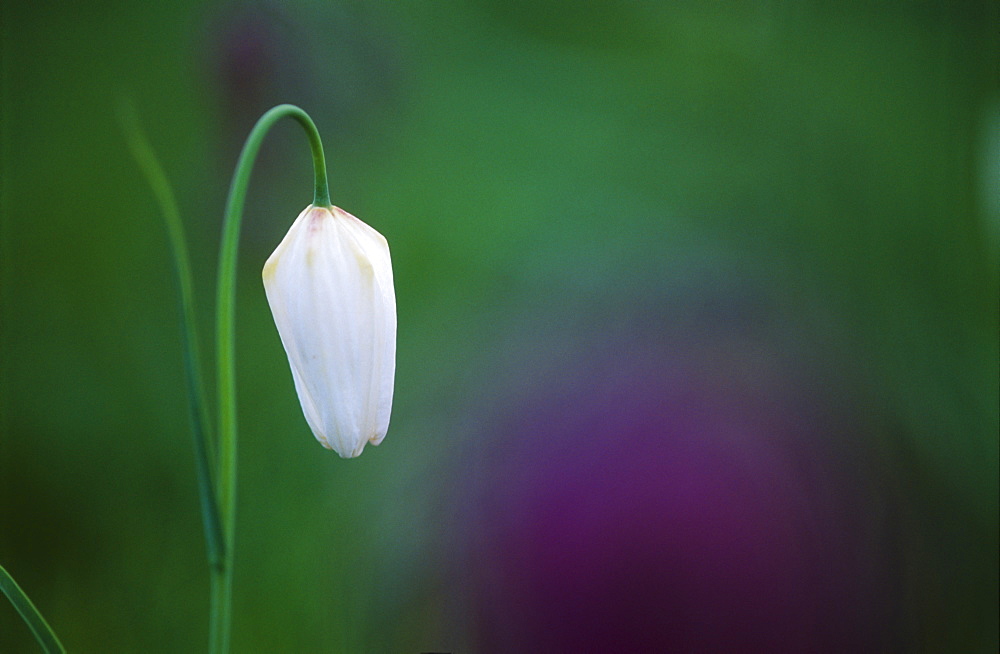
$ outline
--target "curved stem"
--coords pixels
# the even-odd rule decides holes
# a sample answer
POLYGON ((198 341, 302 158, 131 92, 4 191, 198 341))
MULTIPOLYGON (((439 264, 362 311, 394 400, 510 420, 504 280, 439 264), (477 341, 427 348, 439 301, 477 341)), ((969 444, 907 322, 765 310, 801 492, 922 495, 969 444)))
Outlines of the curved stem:
POLYGON ((323 150, 319 134, 311 118, 301 109, 292 105, 284 104, 272 108, 261 117, 250 132, 239 158, 229 192, 224 220, 218 271, 216 329, 217 374, 219 415, 218 434, 218 494, 225 544, 222 566, 212 571, 211 600, 210 652, 223 654, 229 650, 231 616, 231 598, 235 525, 237 436, 235 381, 235 285, 238 242, 247 188, 252 168, 263 139, 274 123, 287 116, 294 119, 306 130, 312 152, 315 177, 314 206, 330 206, 330 201, 323 150))

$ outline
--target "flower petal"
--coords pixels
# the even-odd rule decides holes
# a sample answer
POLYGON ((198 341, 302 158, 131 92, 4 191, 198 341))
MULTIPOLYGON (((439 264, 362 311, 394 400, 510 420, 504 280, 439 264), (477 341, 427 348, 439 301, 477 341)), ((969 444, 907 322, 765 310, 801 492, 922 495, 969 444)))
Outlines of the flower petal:
POLYGON ((317 440, 345 457, 357 457, 368 442, 378 445, 387 432, 392 399, 395 364, 396 315, 391 264, 387 242, 381 234, 342 209, 307 206, 264 266, 263 277, 268 301, 290 364, 304 415, 317 440))

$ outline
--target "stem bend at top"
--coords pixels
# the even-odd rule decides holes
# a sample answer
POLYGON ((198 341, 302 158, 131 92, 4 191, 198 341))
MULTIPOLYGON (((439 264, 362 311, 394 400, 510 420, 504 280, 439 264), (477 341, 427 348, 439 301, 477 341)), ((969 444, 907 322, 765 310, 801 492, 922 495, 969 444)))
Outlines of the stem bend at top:
POLYGON ((222 566, 212 572, 210 650, 217 654, 223 654, 229 651, 231 616, 231 598, 234 540, 235 535, 237 438, 235 373, 235 286, 237 251, 244 204, 251 171, 263 139, 274 123, 285 117, 294 118, 304 129, 309 139, 313 159, 315 179, 313 205, 323 207, 331 206, 321 137, 311 118, 298 106, 283 104, 270 109, 257 122, 251 131, 240 154, 227 198, 219 260, 216 311, 216 350, 218 397, 218 459, 217 494, 224 539, 222 566))

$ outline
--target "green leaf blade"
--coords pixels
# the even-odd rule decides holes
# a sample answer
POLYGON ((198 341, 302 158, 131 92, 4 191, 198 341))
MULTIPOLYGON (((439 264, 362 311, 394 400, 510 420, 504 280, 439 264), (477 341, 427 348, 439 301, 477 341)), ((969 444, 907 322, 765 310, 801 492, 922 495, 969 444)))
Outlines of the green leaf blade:
POLYGON ((32 632, 39 644, 46 653, 65 654, 65 649, 52 629, 24 591, 4 568, 0 565, 0 588, 7 597, 32 632))

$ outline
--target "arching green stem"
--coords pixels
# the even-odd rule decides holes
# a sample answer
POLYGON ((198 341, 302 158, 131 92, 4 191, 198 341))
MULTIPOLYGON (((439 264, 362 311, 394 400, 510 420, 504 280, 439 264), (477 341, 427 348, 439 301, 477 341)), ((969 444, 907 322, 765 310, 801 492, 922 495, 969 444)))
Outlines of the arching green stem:
POLYGON ((295 119, 306 131, 312 152, 315 177, 314 206, 330 206, 330 201, 323 150, 319 134, 311 118, 300 107, 284 104, 269 110, 257 122, 247 139, 239 158, 230 188, 225 212, 218 270, 216 329, 217 374, 219 413, 218 436, 218 496, 224 533, 225 549, 221 567, 212 570, 210 651, 217 654, 228 652, 230 637, 234 536, 235 531, 237 438, 235 379, 235 284, 238 242, 247 188, 253 164, 265 136, 274 123, 286 116, 295 119))

